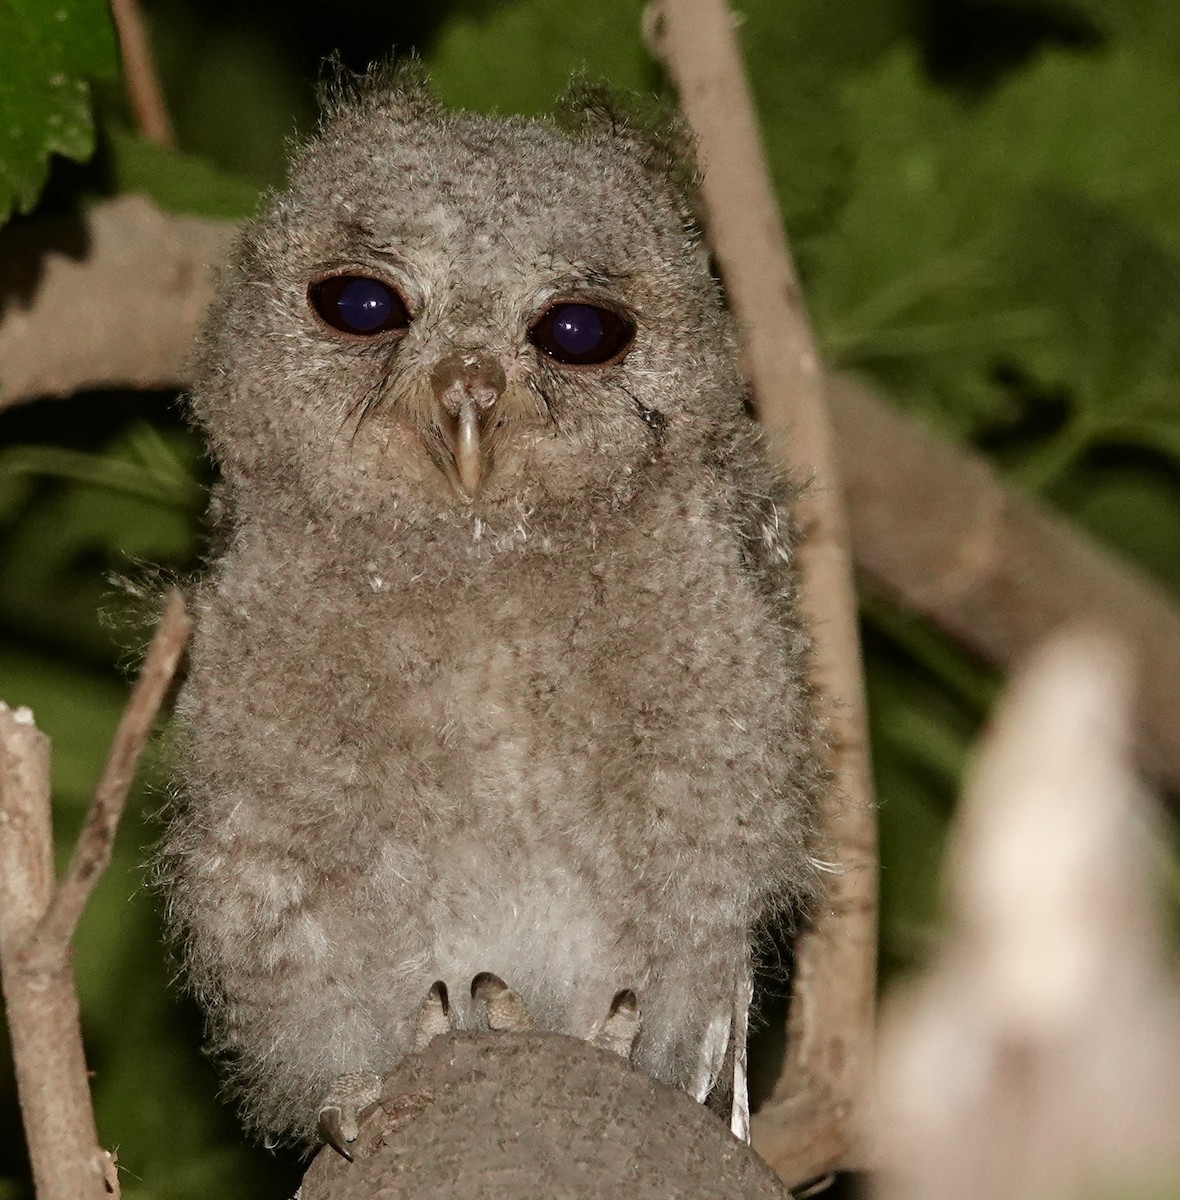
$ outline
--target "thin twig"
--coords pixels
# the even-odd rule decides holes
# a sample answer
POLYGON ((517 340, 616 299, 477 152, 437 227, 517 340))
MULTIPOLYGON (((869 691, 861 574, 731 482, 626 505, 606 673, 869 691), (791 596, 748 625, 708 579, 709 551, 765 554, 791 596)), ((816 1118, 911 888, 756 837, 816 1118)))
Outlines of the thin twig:
POLYGON ((697 139, 703 168, 702 194, 707 232, 743 337, 746 372, 774 458, 789 477, 811 481, 796 514, 805 535, 800 549, 801 598, 814 638, 813 677, 829 702, 828 717, 835 741, 835 788, 824 804, 825 835, 842 873, 832 879, 824 910, 798 942, 786 1061, 776 1090, 754 1122, 755 1144, 790 1184, 848 1165, 855 1109, 866 1093, 872 1046, 876 955, 875 825, 851 551, 825 394, 824 377, 773 194, 730 13, 722 0, 657 0, 644 23, 650 44, 665 63, 697 139))
POLYGON ((175 148, 175 139, 165 100, 156 69, 138 0, 109 0, 117 32, 126 90, 139 132, 147 139, 167 149, 175 148))
POLYGON ((108 863, 116 831, 136 768, 154 720, 174 678, 191 626, 180 592, 171 591, 141 670, 124 711, 69 864, 35 930, 26 954, 29 965, 48 964, 57 956, 65 953, 95 884, 108 863))

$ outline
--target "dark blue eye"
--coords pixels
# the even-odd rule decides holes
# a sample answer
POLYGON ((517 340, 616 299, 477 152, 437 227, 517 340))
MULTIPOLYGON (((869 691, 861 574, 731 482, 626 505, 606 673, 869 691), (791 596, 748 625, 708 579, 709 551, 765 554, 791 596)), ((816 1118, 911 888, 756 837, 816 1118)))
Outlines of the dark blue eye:
POLYGON ((410 322, 410 315, 399 294, 390 285, 369 276, 335 275, 315 282, 309 288, 308 297, 312 308, 326 323, 337 330, 363 336, 407 328, 410 322))
POLYGON ((571 365, 602 365, 618 360, 630 346, 635 330, 634 323, 612 309, 582 303, 558 302, 542 312, 528 331, 530 339, 543 353, 561 363, 571 365))

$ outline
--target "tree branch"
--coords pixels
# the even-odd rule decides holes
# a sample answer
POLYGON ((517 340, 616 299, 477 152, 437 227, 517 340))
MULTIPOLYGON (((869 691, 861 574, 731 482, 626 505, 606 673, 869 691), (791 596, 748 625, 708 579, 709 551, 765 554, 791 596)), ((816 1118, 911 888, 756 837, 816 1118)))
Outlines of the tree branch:
POLYGON ((50 900, 53 886, 53 855, 50 806, 50 743, 36 727, 29 709, 12 710, 0 702, 0 972, 12 1044, 19 1099, 38 1200, 104 1200, 109 1194, 105 1181, 114 1164, 99 1145, 88 1085, 72 965, 63 954, 51 969, 29 967, 25 955, 28 943, 50 900))
POLYGON ((380 1200, 478 1195, 484 1200, 519 1200, 523 1197, 557 1196, 577 1200, 617 1195, 636 1200, 691 1197, 695 1200, 790 1200, 771 1169, 733 1136, 717 1116, 682 1092, 655 1082, 620 1056, 575 1038, 539 1033, 447 1033, 399 1063, 385 1080, 380 1104, 363 1123, 350 1164, 330 1149, 322 1150, 305 1173, 300 1200, 380 1200))
POLYGON ((146 28, 137 0, 109 0, 117 32, 125 86, 139 132, 150 141, 169 149, 174 148, 175 140, 162 89, 151 51, 146 28))
POLYGON ((754 1143, 788 1183, 797 1183, 850 1164, 851 1121, 866 1090, 872 1050, 876 965, 876 830, 851 551, 821 366, 773 194, 730 13, 723 0, 658 0, 647 13, 648 38, 676 85, 682 107, 698 139, 706 230, 742 333, 745 371, 775 460, 788 478, 813 480, 797 504, 797 516, 804 533, 799 552, 802 606, 813 638, 812 674, 827 707, 826 717, 833 734, 835 786, 822 807, 826 851, 841 869, 830 877, 823 907, 797 942, 785 1064, 775 1090, 753 1121, 754 1143))
POLYGON ((847 377, 830 376, 829 385, 837 434, 843 449, 844 480, 852 518, 853 550, 859 573, 868 587, 931 621, 993 666, 1007 670, 1021 662, 1043 639, 1067 624, 1088 623, 1115 631, 1133 657, 1139 681, 1134 725, 1137 761, 1167 789, 1180 790, 1180 612, 1154 581, 1030 498, 1005 486, 987 459, 957 449, 880 402, 869 389, 847 377))
POLYGON ((214 268, 223 263, 236 230, 231 223, 164 214, 143 196, 127 195, 97 205, 83 217, 13 221, 0 234, 0 407, 45 396, 62 396, 104 387, 174 387, 183 377, 183 362, 212 293, 214 268))
POLYGON ((22 1113, 38 1200, 93 1200, 119 1194, 112 1156, 99 1147, 89 1087, 69 945, 86 902, 107 863, 124 800, 152 724, 171 683, 188 634, 189 622, 179 593, 172 592, 122 718, 69 866, 58 886, 54 887, 49 741, 36 727, 29 709, 12 710, 0 701, 0 968, 22 1113))

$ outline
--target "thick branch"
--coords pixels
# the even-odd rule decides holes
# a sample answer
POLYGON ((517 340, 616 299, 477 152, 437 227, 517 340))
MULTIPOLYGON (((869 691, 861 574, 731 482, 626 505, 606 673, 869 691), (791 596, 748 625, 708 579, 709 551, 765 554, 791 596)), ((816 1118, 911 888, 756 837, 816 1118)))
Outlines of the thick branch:
POLYGON ((128 195, 96 206, 83 218, 15 221, 0 232, 0 407, 44 396, 67 396, 83 390, 120 386, 142 388, 175 386, 212 290, 213 268, 223 263, 236 229, 228 223, 164 214, 143 197, 128 195))
POLYGON ((1091 623, 1116 632, 1134 658, 1139 680, 1135 732, 1138 761, 1169 790, 1180 793, 1180 613, 1159 586, 1031 499, 1004 486, 987 460, 956 449, 884 405, 865 386, 836 375, 829 383, 852 520, 853 547, 858 570, 869 587, 924 616, 992 664, 1005 669, 1019 662, 1044 638, 1066 624, 1091 623))
POLYGON ((707 234, 721 270, 729 300, 742 331, 745 369, 774 457, 788 478, 813 480, 796 511, 805 535, 800 548, 801 599, 814 641, 812 675, 826 700, 835 746, 835 788, 823 805, 824 834, 841 873, 830 876, 825 906, 797 944, 786 1062, 774 1093, 754 1121, 755 1144, 788 1182, 800 1182, 848 1163, 849 1122, 866 1089, 871 1058, 876 968, 875 820, 851 552, 821 366, 773 194, 729 10, 722 0, 657 0, 649 19, 652 42, 676 85, 682 107, 698 139, 707 234))
POLYGON ((618 1196, 631 1200, 661 1200, 672 1196, 706 1200, 788 1200, 787 1193, 769 1168, 731 1134, 718 1117, 683 1093, 654 1082, 619 1056, 576 1039, 538 1033, 450 1034, 437 1037, 425 1050, 402 1061, 385 1080, 380 1106, 364 1123, 349 1164, 331 1150, 322 1151, 303 1178, 301 1200, 365 1200, 478 1195, 484 1200, 558 1196, 571 1200, 618 1196))
POLYGON ((24 955, 32 933, 47 908, 53 886, 49 740, 38 730, 28 709, 11 710, 0 702, 0 967, 22 1115, 38 1200, 105 1200, 109 1193, 104 1181, 112 1163, 100 1148, 89 1093, 76 994, 70 960, 62 954, 50 970, 30 968, 24 955))

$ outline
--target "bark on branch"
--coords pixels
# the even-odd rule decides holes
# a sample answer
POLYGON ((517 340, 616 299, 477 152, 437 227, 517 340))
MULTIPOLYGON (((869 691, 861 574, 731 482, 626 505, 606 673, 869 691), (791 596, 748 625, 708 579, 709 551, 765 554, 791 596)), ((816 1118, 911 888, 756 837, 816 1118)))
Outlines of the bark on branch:
POLYGON ((51 967, 28 968, 25 951, 50 901, 53 888, 49 739, 36 728, 31 711, 0 706, 0 968, 22 1117, 27 1133, 30 1160, 39 1200, 106 1200, 110 1159, 100 1147, 90 1099, 72 966, 65 954, 51 967))
POLYGON ((69 866, 59 883, 54 882, 50 782, 50 745, 28 709, 12 710, 0 701, 0 969, 22 1114, 38 1200, 103 1200, 119 1193, 113 1158, 99 1147, 89 1088, 69 946, 85 904, 109 858, 117 823, 150 727, 172 680, 190 625, 178 593, 171 594, 127 706, 69 866))
POLYGON ((617 1055, 572 1038, 535 1033, 449 1034, 437 1037, 425 1051, 403 1060, 384 1081, 382 1102, 364 1123, 350 1164, 330 1149, 321 1151, 303 1179, 300 1200, 384 1200, 428 1196, 478 1196, 482 1200, 517 1200, 556 1196, 577 1200, 611 1196, 642 1200, 679 1196, 702 1200, 790 1200, 772 1171, 731 1134, 719 1118, 682 1092, 659 1085, 617 1055))
POLYGON ((860 383, 839 375, 828 377, 833 414, 842 457, 857 569, 866 586, 928 619, 991 664, 1006 671, 1019 664, 1045 638, 1066 625, 1089 624, 1113 631, 1131 654, 1138 681, 1133 728, 1136 762, 1168 790, 1180 794, 1180 614, 1172 600, 1148 577, 1027 496, 1005 486, 987 459, 957 449, 888 407, 860 383))

